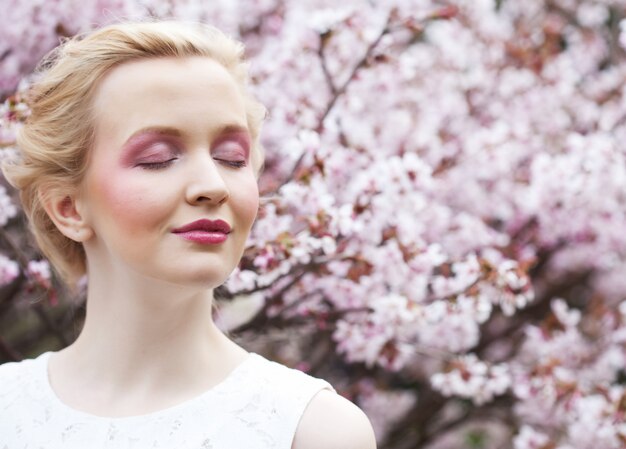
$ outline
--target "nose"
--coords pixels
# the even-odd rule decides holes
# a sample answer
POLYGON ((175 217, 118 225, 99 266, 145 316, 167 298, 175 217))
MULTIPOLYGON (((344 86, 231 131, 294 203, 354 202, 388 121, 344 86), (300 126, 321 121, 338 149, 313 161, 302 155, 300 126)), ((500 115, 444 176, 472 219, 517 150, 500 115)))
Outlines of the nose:
POLYGON ((209 155, 199 160, 195 160, 191 167, 187 184, 186 193, 186 199, 189 204, 196 205, 216 205, 221 204, 228 200, 229 196, 229 191, 225 181, 215 161, 209 155))

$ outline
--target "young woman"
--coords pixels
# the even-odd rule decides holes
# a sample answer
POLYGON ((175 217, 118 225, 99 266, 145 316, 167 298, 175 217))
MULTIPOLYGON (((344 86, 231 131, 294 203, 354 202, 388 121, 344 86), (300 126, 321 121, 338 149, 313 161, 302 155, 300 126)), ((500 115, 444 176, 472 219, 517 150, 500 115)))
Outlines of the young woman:
POLYGON ((44 60, 28 100, 32 113, 17 138, 24 158, 4 168, 7 178, 20 192, 24 208, 40 247, 68 283, 88 274, 87 314, 83 330, 75 343, 60 351, 43 353, 39 358, 0 366, 0 448, 131 448, 240 449, 375 448, 371 423, 357 407, 334 392, 330 384, 245 351, 220 332, 212 321, 213 289, 223 283, 238 263, 258 209, 257 176, 263 161, 258 134, 265 111, 247 91, 247 73, 241 45, 212 27, 171 22, 114 24, 80 39, 68 40, 44 60))

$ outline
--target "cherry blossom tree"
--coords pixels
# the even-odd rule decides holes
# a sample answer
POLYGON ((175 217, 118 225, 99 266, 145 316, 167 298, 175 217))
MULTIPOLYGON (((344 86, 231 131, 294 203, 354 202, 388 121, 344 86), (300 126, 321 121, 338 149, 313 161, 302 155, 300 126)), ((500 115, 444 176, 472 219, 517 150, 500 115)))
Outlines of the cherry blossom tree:
MULTIPOLYGON (((29 113, 20 96, 37 61, 62 38, 120 18, 171 17, 211 22, 245 42, 251 65, 253 90, 271 112, 262 133, 267 155, 261 210, 242 263, 219 293, 222 300, 215 319, 248 347, 290 364, 331 380, 340 392, 360 405, 373 420, 381 448, 415 448, 614 449, 626 447, 626 192, 626 0, 449 0, 330 1, 254 0, 224 1, 99 0, 77 9, 72 0, 43 2, 8 2, 0 52, 0 88, 5 98, 0 133, 3 157, 15 157, 14 132, 29 113)), ((83 296, 71 297, 31 246, 13 191, 0 189, 0 324, 0 352, 6 361, 70 343, 83 317, 83 296)))

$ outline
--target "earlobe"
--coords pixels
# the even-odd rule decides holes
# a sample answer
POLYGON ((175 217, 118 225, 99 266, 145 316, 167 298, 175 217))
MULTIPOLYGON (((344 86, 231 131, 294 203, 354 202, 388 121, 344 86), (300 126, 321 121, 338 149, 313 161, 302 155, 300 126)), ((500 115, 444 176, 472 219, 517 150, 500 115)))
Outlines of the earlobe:
POLYGON ((44 209, 59 231, 68 238, 77 242, 83 242, 89 239, 94 234, 91 228, 88 224, 84 215, 81 211, 80 205, 74 196, 64 193, 51 192, 44 194, 40 193, 40 199, 44 205, 44 209))

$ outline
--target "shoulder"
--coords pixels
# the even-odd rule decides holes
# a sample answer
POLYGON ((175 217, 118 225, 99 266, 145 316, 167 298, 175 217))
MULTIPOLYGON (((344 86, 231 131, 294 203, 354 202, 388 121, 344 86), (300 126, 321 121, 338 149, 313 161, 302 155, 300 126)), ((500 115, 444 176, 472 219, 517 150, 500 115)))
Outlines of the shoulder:
POLYGON ((262 397, 267 400, 259 402, 268 405, 268 412, 262 415, 272 417, 266 420, 265 429, 269 429, 272 425, 276 425, 276 432, 285 440, 285 448, 290 445, 292 449, 376 449, 376 444, 373 429, 366 415, 355 405, 335 392, 328 382, 295 369, 289 368, 281 364, 256 356, 257 364, 248 366, 254 371, 254 381, 249 384, 254 385, 255 397, 262 397))
POLYGON ((321 390, 313 398, 306 409, 298 426, 292 447, 292 449, 376 449, 375 436, 370 422, 366 415, 354 404, 341 396, 329 390, 321 390))

